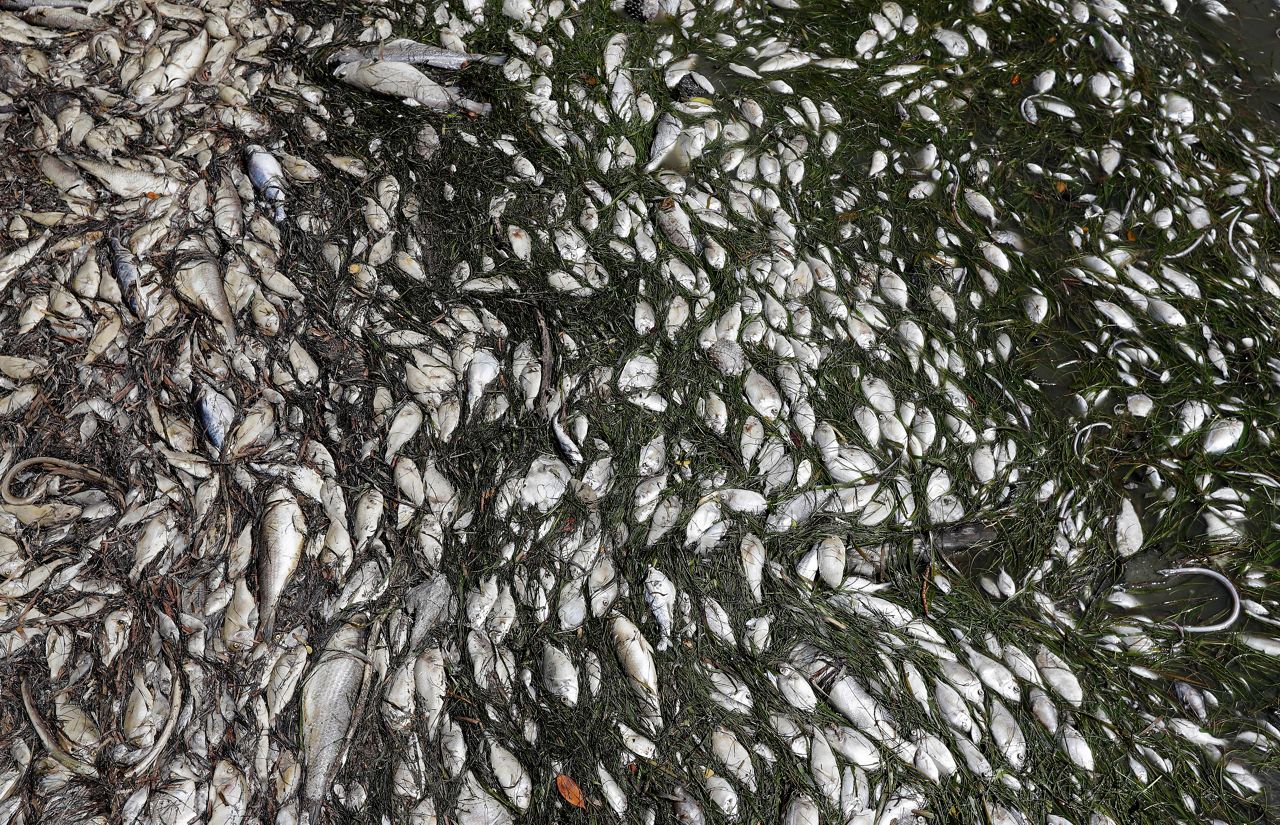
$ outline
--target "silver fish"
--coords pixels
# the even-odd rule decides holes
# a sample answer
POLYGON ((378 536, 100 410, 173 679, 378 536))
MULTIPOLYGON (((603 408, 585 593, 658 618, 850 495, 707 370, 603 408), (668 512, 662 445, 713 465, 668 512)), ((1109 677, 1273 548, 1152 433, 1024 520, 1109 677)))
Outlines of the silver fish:
POLYGON ((273 491, 267 503, 260 526, 260 546, 258 550, 258 578, 260 622, 263 638, 269 640, 273 632, 276 606, 301 558, 306 534, 306 527, 301 510, 292 494, 282 486, 273 491))
POLYGON ((345 48, 330 56, 329 63, 348 63, 366 60, 420 64, 439 69, 452 70, 462 70, 475 63, 501 67, 509 58, 503 55, 488 55, 464 53, 422 43, 406 38, 397 38, 386 42, 361 48, 345 48))
POLYGON ((373 60, 362 60, 339 65, 333 73, 336 78, 358 89, 398 98, 438 111, 449 111, 456 107, 481 115, 488 113, 492 107, 487 104, 480 104, 462 98, 456 88, 442 86, 408 63, 373 60))
POLYGON ((108 237, 108 243, 111 255, 111 269, 119 283, 122 296, 130 310, 140 317, 145 314, 144 306, 140 288, 140 273, 136 258, 131 251, 115 237, 108 237))
POLYGON ((209 386, 203 385, 197 402, 204 431, 210 442, 220 452, 231 429, 236 412, 235 406, 226 396, 209 386))
POLYGON ((245 148, 246 160, 250 178, 255 188, 273 208, 274 221, 279 224, 285 220, 284 202, 286 198, 284 172, 279 162, 270 152, 260 145, 252 144, 245 148))
POLYGON ((311 823, 320 823, 320 809, 332 787, 334 777, 344 761, 352 723, 359 717, 371 672, 364 648, 368 632, 366 615, 358 614, 342 624, 329 640, 303 684, 300 709, 301 744, 306 769, 302 795, 311 823))
POLYGON ((670 648, 674 617, 673 613, 675 606, 676 588, 669 578, 657 568, 650 566, 645 581, 645 600, 659 628, 659 641, 656 648, 660 653, 670 648))
POLYGON ((205 311, 220 324, 229 345, 234 347, 236 343, 236 330, 234 316, 223 283, 222 272, 216 261, 211 258, 201 257, 182 263, 174 273, 174 280, 179 294, 193 305, 205 311))

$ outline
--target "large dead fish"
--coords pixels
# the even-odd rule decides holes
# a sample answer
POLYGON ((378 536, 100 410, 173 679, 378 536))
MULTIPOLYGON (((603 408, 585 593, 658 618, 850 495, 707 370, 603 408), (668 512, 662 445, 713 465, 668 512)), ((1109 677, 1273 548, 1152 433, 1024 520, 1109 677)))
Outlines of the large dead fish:
POLYGON ((303 802, 309 814, 308 823, 320 822, 320 810, 344 759, 353 720, 358 717, 370 672, 365 652, 368 616, 357 614, 345 622, 332 636, 303 684, 300 709, 300 725, 305 769, 305 781, 302 791, 303 802))
POLYGON ((356 88, 402 99, 408 103, 420 105, 438 111, 448 111, 455 107, 477 114, 487 114, 491 109, 490 105, 477 103, 461 97, 456 88, 441 86, 409 63, 372 60, 362 60, 355 62, 342 64, 335 69, 335 77, 356 88))
POLYGON ((329 62, 343 64, 366 60, 427 65, 433 68, 448 70, 461 70, 475 63, 497 66, 505 64, 509 58, 503 55, 470 54, 421 43, 407 38, 397 38, 386 42, 360 48, 345 48, 330 56, 329 62))
POLYGON ((263 638, 269 640, 274 630, 276 606, 302 555, 306 532, 302 513, 294 497, 287 489, 279 488, 270 495, 260 526, 261 544, 258 549, 258 571, 260 614, 263 638))
POLYGON ((180 183, 172 177, 147 171, 138 167, 136 163, 127 166, 107 163, 90 157, 72 157, 72 161, 99 180, 114 193, 123 198, 153 198, 176 193, 180 187, 180 183))

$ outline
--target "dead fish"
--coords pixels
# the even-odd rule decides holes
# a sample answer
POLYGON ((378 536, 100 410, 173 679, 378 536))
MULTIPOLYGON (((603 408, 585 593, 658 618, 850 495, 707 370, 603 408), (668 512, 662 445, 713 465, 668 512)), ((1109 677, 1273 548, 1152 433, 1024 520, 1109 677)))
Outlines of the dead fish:
POLYGON ((206 312, 220 324, 228 343, 233 348, 236 344, 236 329, 234 316, 224 286, 223 275, 218 263, 210 258, 197 258, 181 264, 175 271, 173 276, 178 293, 191 304, 206 312))
POLYGON ((284 202, 286 198, 284 173, 279 161, 265 148, 256 144, 250 144, 245 150, 250 178, 255 188, 274 209, 274 220, 277 224, 283 222, 285 218, 284 202))
POLYGON ((90 0, 4 0, 0 5, 0 9, 19 11, 23 11, 36 8, 88 8, 91 4, 90 0))
POLYGON ((475 63, 501 67, 509 58, 503 55, 468 54, 422 43, 406 38, 397 38, 386 42, 361 48, 345 48, 329 57, 329 63, 350 63, 366 60, 420 64, 444 70, 462 70, 475 63))
POLYGON ((368 634, 367 617, 363 614, 356 614, 337 629, 320 654, 302 686, 300 710, 300 727, 305 779, 302 789, 302 799, 314 824, 320 822, 320 810, 332 788, 333 779, 344 761, 353 720, 359 719, 370 673, 365 647, 368 634))
POLYGON ((258 577, 260 626, 263 638, 269 640, 273 634, 276 606, 301 558, 306 535, 306 525, 296 499, 287 489, 281 487, 273 491, 267 503, 260 526, 260 545, 258 549, 258 577))
POLYGON ((108 243, 111 255, 111 268, 119 283, 121 293, 128 307, 140 318, 145 315, 144 303, 140 290, 140 272, 135 255, 115 237, 108 237, 108 243))
POLYGON ((0 258, 0 292, 5 289, 14 275, 36 259, 50 237, 50 233, 46 231, 37 238, 10 252, 0 258))
POLYGON ((165 175, 161 175, 128 166, 112 164, 91 158, 70 158, 75 163, 98 179, 115 194, 125 198, 157 198, 163 195, 174 195, 180 187, 179 181, 165 175))
POLYGON ((345 83, 359 89, 393 97, 437 111, 449 111, 457 107, 478 115, 488 114, 492 107, 488 104, 480 104, 462 98, 456 89, 439 85, 409 63, 372 60, 362 60, 339 65, 334 72, 334 76, 345 83))
POLYGON ((221 451, 234 421, 236 410, 234 405, 229 398, 206 384, 201 388, 197 403, 202 424, 207 437, 216 450, 221 451))

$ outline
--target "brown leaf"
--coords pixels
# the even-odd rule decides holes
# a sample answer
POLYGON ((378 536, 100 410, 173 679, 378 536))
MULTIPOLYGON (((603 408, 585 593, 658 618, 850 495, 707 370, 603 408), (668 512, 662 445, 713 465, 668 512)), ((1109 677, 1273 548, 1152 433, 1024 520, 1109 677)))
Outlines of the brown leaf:
POLYGON ((566 775, 561 774, 556 777, 556 785, 560 794, 566 802, 576 807, 585 809, 586 807, 580 787, 573 779, 566 775))

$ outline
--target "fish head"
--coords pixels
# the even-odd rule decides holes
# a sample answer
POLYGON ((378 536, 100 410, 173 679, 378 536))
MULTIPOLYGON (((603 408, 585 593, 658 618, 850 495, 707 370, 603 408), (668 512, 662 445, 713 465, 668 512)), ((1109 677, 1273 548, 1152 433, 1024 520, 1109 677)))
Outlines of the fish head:
POLYGON ((339 49, 330 54, 326 59, 327 64, 343 64, 357 62, 362 59, 362 53, 360 49, 352 47, 339 49))
MULTIPOLYGON (((354 74, 361 72, 381 63, 375 59, 357 59, 349 62, 343 62, 334 69, 334 77, 338 79, 344 79, 354 74)), ((395 64, 389 64, 383 63, 380 65, 401 68, 395 64)), ((402 65, 412 70, 412 67, 407 67, 407 63, 402 65)))

